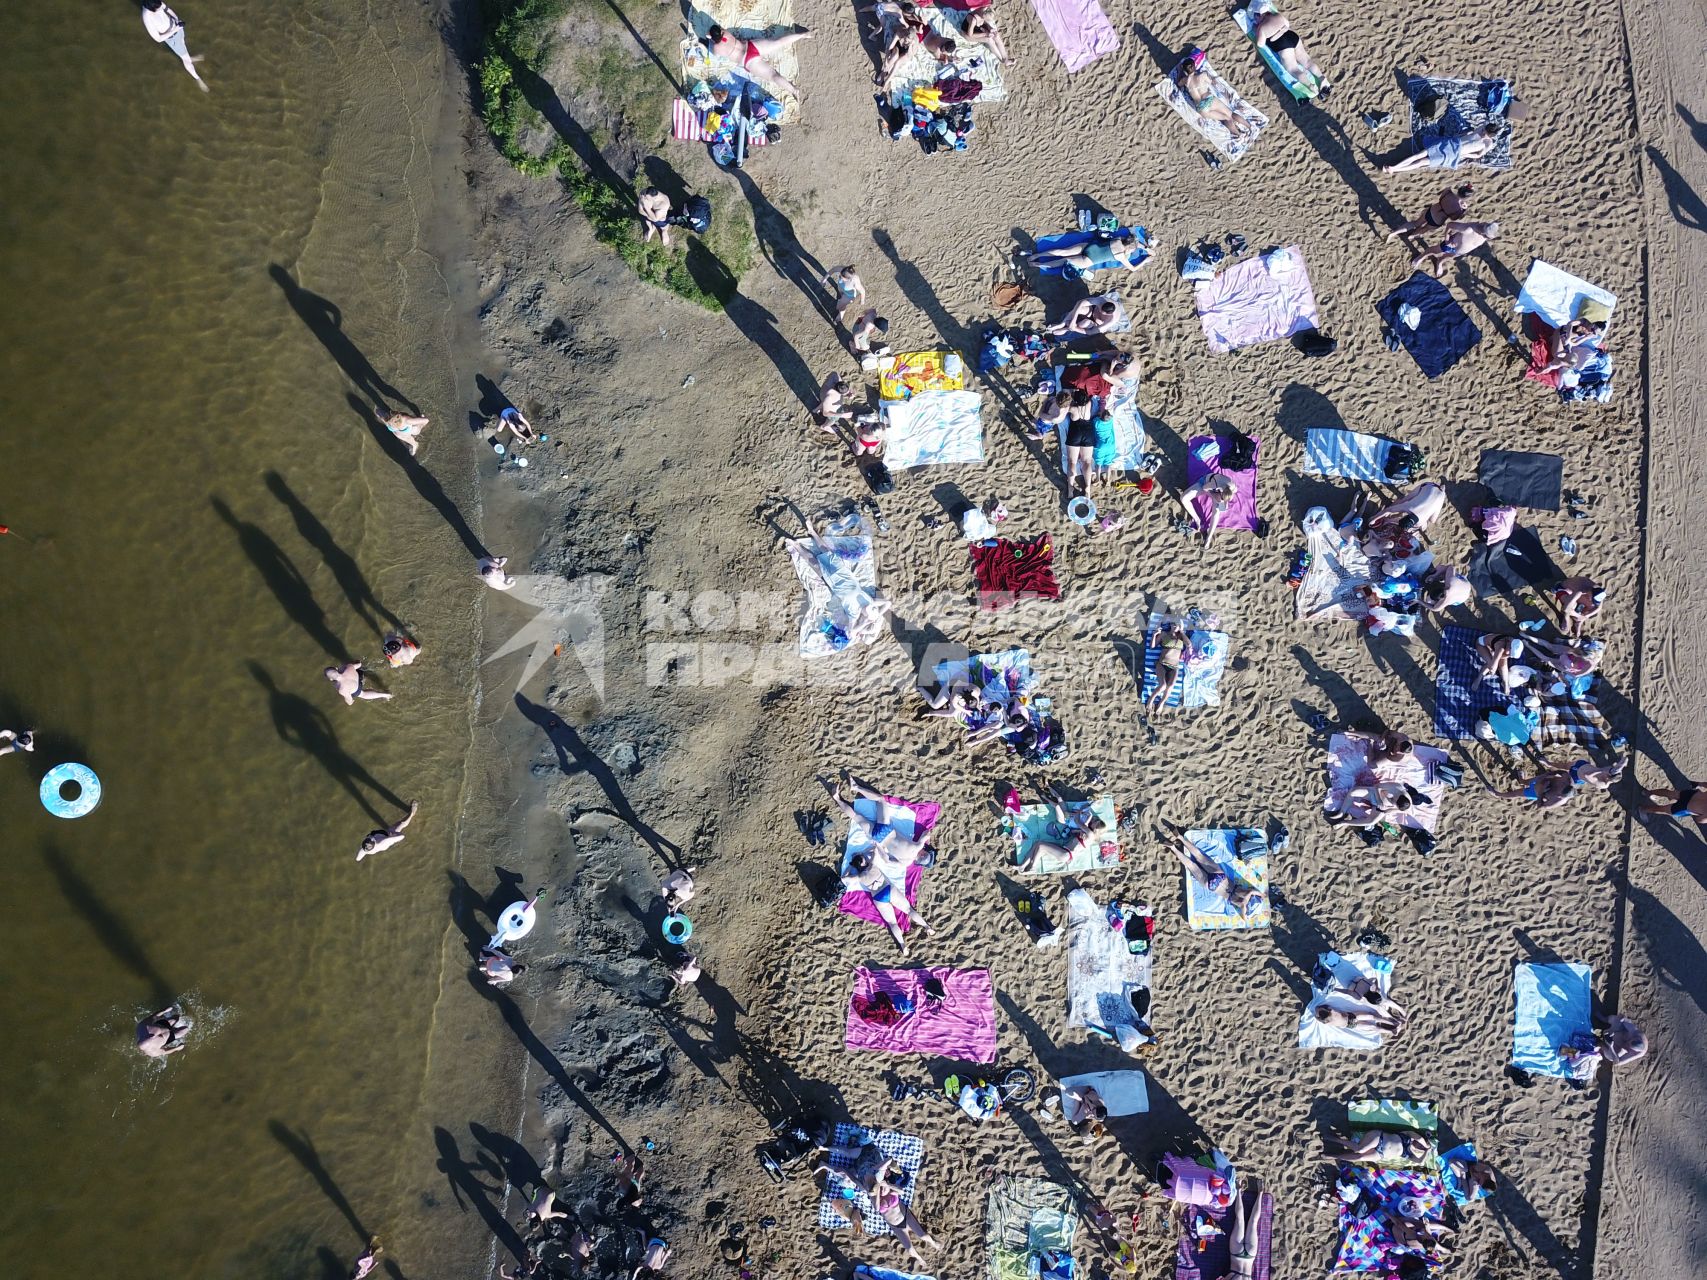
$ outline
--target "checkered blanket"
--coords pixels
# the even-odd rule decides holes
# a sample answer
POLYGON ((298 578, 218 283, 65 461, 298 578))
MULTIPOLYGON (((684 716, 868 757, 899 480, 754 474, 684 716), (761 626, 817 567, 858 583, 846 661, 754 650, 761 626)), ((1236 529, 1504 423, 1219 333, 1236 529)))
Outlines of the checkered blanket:
POLYGON ((1611 727, 1592 696, 1572 697, 1568 692, 1562 695, 1543 695, 1541 725, 1534 741, 1544 752, 1549 748, 1579 748, 1592 753, 1607 754, 1611 752, 1611 727))
MULTIPOLYGON (((1342 1166, 1342 1170, 1349 1170, 1359 1185, 1383 1206, 1396 1208, 1400 1200, 1412 1199, 1416 1204, 1406 1207, 1421 1211, 1413 1215, 1427 1221, 1441 1221, 1444 1213, 1444 1188, 1438 1175, 1407 1170, 1373 1169, 1360 1166, 1342 1166)), ((1387 1215, 1372 1212, 1361 1218, 1354 1217, 1349 1207, 1342 1205, 1339 1211, 1341 1242, 1335 1264, 1336 1271, 1373 1271, 1406 1252, 1415 1252, 1397 1245, 1387 1225, 1387 1215)))
POLYGON ((1434 730, 1436 736, 1451 739, 1472 739, 1477 720, 1487 712, 1505 708, 1509 700, 1497 683, 1481 678, 1481 661, 1475 646, 1483 633, 1462 626, 1448 625, 1442 629, 1437 679, 1434 730))
MULTIPOLYGON (((891 1234, 889 1227, 875 1210, 868 1195, 849 1175, 855 1161, 842 1155, 832 1155, 829 1160, 830 1170, 819 1205, 818 1226, 827 1231, 851 1224, 851 1220, 840 1208, 851 1200, 863 1213, 865 1234, 870 1237, 891 1234)), ((901 1202, 910 1207, 917 1192, 924 1151, 922 1138, 889 1131, 879 1131, 852 1124, 837 1124, 833 1146, 857 1148, 871 1142, 908 1173, 907 1186, 900 1193, 901 1202)))
POLYGON ((1419 148, 1440 137, 1465 136, 1481 125, 1493 125, 1496 139, 1494 147, 1481 159, 1467 163, 1495 171, 1506 170, 1512 167, 1511 145, 1512 125, 1505 117, 1490 117, 1481 103, 1482 80, 1413 77, 1407 81, 1405 92, 1411 104, 1410 127, 1419 148), (1416 102, 1429 91, 1446 98, 1446 106, 1441 116, 1433 122, 1423 121, 1416 111, 1416 102))

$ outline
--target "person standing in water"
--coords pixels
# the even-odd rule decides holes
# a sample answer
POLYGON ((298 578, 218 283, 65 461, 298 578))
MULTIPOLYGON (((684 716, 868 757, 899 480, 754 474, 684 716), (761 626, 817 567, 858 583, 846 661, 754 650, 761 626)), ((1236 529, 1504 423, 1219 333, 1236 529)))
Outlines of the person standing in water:
POLYGON ((390 700, 394 695, 388 693, 363 689, 362 662, 352 662, 339 667, 324 668, 324 676, 334 684, 338 693, 349 706, 357 700, 390 700))
POLYGON ((183 1049, 192 1024, 177 1004, 173 1004, 137 1023, 136 1034, 138 1051, 149 1058, 163 1058, 183 1049))
POLYGON ((0 755, 10 754, 14 752, 33 752, 35 743, 34 730, 20 730, 0 729, 0 755))
POLYGON ((418 803, 412 803, 407 814, 393 826, 373 831, 363 840, 356 856, 358 861, 389 848, 405 839, 403 833, 418 811, 418 803))
POLYGON ((498 590, 510 590, 515 584, 515 579, 504 571, 508 557, 481 557, 477 563, 477 571, 481 579, 489 586, 498 590))
POLYGON ((195 64, 202 60, 199 56, 193 56, 188 52, 183 21, 161 0, 142 0, 142 17, 146 30, 153 40, 164 45, 178 56, 185 69, 204 92, 209 92, 209 87, 198 72, 195 64))
POLYGON ((420 432, 429 424, 430 419, 424 416, 406 414, 400 411, 393 411, 382 416, 381 420, 383 424, 408 450, 411 457, 417 456, 420 432))
POLYGON ((355 1261, 350 1280, 363 1280, 370 1275, 378 1265, 378 1259, 383 1250, 376 1239, 372 1240, 355 1261))

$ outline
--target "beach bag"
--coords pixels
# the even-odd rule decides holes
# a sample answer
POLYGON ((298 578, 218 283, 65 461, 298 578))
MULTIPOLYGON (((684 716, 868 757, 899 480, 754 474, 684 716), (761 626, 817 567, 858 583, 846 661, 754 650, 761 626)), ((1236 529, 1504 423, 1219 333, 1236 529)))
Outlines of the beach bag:
POLYGON ((670 222, 674 225, 688 228, 694 232, 703 235, 709 230, 712 210, 709 199, 700 195, 693 195, 685 203, 682 213, 671 218, 670 222))
POLYGON ((863 467, 864 478, 874 494, 887 495, 894 490, 894 482, 890 470, 881 460, 872 460, 863 467))
POLYGON ((1230 428, 1228 443, 1219 453, 1219 469, 1224 472, 1242 472, 1254 469, 1256 462, 1256 441, 1236 428, 1230 428))
POLYGON ((1291 340, 1294 347, 1299 353, 1308 357, 1323 357, 1333 354, 1337 349, 1337 341, 1313 328, 1309 328, 1294 334, 1291 340))

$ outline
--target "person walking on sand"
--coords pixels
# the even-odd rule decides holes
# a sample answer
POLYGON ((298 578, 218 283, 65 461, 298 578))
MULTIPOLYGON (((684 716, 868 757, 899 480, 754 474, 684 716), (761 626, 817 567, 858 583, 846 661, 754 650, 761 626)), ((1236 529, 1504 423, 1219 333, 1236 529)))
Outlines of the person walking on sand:
POLYGON ((1412 258, 1412 269, 1427 268, 1437 279, 1441 276, 1449 259, 1466 255, 1473 252, 1500 235, 1501 229, 1499 222, 1468 222, 1454 221, 1447 224, 1445 237, 1438 249, 1423 251, 1412 258))
POLYGON ((526 969, 525 965, 518 964, 500 947, 487 946, 480 950, 477 968, 489 986, 500 990, 506 988, 526 969))
POLYGON ((510 590, 515 584, 515 579, 505 572, 508 557, 481 557, 477 563, 477 573, 485 584, 497 590, 510 590))
POLYGON ((866 289, 856 269, 852 264, 829 271, 823 278, 823 283, 836 293, 835 308, 838 320, 844 322, 848 312, 855 306, 863 306, 867 298, 866 289))
POLYGON ((328 667, 324 669, 324 676, 335 685, 336 690, 348 706, 358 700, 390 700, 394 695, 384 692, 366 690, 363 686, 363 663, 352 662, 340 667, 328 667))
POLYGON ((1643 789, 1643 799, 1636 809, 1639 820, 1646 822, 1655 816, 1666 816, 1683 822, 1692 819, 1702 828, 1707 829, 1707 783, 1687 782, 1679 789, 1643 789))
POLYGON ((1444 228, 1451 223, 1462 219, 1469 210, 1474 196, 1474 187, 1470 184, 1462 184, 1457 187, 1445 189, 1431 206, 1419 217, 1388 233, 1386 239, 1390 240, 1413 233, 1444 228))
POLYGON ((161 0, 142 0, 142 18, 146 30, 153 40, 164 45, 176 55, 204 93, 210 89, 195 66, 202 58, 190 55, 187 49, 184 22, 161 0))
POLYGON ((696 868, 688 867, 671 871, 661 882, 660 893, 666 909, 672 913, 680 911, 695 895, 695 884, 692 873, 696 868))
POLYGON ((35 731, 3 729, 0 733, 0 755, 10 754, 14 752, 33 752, 35 744, 35 731))
POLYGON ((404 831, 418 811, 418 803, 412 803, 406 815, 393 826, 372 831, 363 840, 356 856, 358 862, 367 857, 390 848, 404 839, 404 831))
POLYGON ((645 227, 644 242, 650 242, 657 234, 664 249, 671 246, 669 223, 671 209, 669 197, 655 187, 648 187, 640 193, 637 203, 639 216, 645 227))
POLYGON ((417 455, 420 431, 431 421, 426 417, 394 411, 381 416, 382 423, 407 449, 411 458, 417 455))

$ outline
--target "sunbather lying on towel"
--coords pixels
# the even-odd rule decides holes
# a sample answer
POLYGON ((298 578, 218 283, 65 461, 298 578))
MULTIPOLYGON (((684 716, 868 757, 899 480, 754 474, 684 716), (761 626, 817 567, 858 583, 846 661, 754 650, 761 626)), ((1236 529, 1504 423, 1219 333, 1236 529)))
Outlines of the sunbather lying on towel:
POLYGON ((1483 125, 1463 135, 1438 137, 1427 142, 1421 150, 1401 161, 1381 167, 1384 173, 1405 173, 1427 168, 1457 169, 1463 164, 1478 160, 1493 150, 1498 140, 1489 126, 1483 125))
POLYGON ((854 803, 843 796, 839 789, 827 788, 833 802, 848 818, 853 830, 863 835, 875 849, 880 869, 897 874, 919 859, 930 844, 926 840, 903 837, 895 824, 904 821, 910 828, 914 819, 910 809, 899 811, 879 792, 844 770, 842 779, 855 793, 857 799, 865 801, 870 817, 856 809, 854 803))
POLYGON ((1582 637, 1588 622, 1597 616, 1604 604, 1607 592, 1587 577, 1573 577, 1563 580, 1553 591, 1553 597, 1560 614, 1560 628, 1566 637, 1574 639, 1582 637))
POLYGON ((1181 665, 1188 638, 1182 623, 1175 618, 1156 632, 1155 642, 1159 652, 1156 665, 1157 686, 1154 692, 1145 704, 1146 713, 1153 714, 1165 706, 1180 676, 1181 665))
POLYGON ((764 59, 812 36, 812 31, 803 30, 776 37, 763 37, 747 40, 731 35, 719 25, 713 23, 706 32, 706 43, 712 55, 740 68, 748 77, 766 87, 795 98, 800 97, 797 88, 764 59))
POLYGON ((1403 1200, 1397 1205, 1384 1206, 1382 1213, 1394 1242, 1402 1249, 1420 1251, 1441 1264, 1449 1263, 1453 1254, 1446 1246, 1456 1234, 1441 1221, 1411 1217, 1402 1212, 1403 1200))
POLYGON ((1254 1276, 1260 1246, 1261 1210, 1264 1187, 1260 1178, 1252 1176, 1245 1179, 1241 1193, 1233 1199, 1227 1230, 1230 1269, 1221 1280, 1241 1280, 1254 1276))
POLYGON ((1658 814, 1683 821, 1693 818, 1701 828, 1707 828, 1707 783, 1688 782, 1681 789, 1657 789, 1644 791, 1643 800, 1638 806, 1638 817, 1644 821, 1658 814))
POLYGON ((1411 265, 1413 269, 1427 268, 1437 279, 1443 275, 1445 267, 1450 259, 1471 253, 1499 236, 1501 229, 1499 222, 1469 222, 1453 221, 1446 226, 1446 234, 1439 248, 1434 250, 1426 250, 1413 257, 1411 265))
POLYGON ((1028 873, 1057 871, 1085 852, 1102 844, 1107 824, 1088 806, 1069 809, 1052 784, 1046 784, 1044 798, 1048 805, 1050 822, 1064 828, 1060 841, 1037 840, 1018 869, 1028 873))
MULTIPOLYGON (((1099 419, 1090 395, 1082 389, 1076 388, 1069 393, 1070 403, 1065 440, 1067 462, 1066 479, 1069 495, 1086 495, 1090 482, 1097 477, 1099 470, 1094 460, 1099 437, 1099 419)), ((1107 429, 1112 433, 1112 423, 1107 429)))
POLYGON ((1253 139, 1255 133, 1249 121, 1239 114, 1221 97, 1212 77, 1201 69, 1206 59, 1206 52, 1199 48, 1192 50, 1174 69, 1170 77, 1192 107, 1205 118, 1223 124, 1236 142, 1253 139))
POLYGON ((1033 255, 1021 250, 1015 253, 1016 258, 1023 261, 1029 257, 1033 265, 1041 269, 1046 267, 1071 266, 1082 272, 1118 264, 1135 271, 1148 259, 1134 257, 1142 251, 1137 238, 1131 233, 1105 241, 1093 240, 1076 245, 1047 250, 1033 255))
POLYGON ((1325 74, 1319 66, 1313 62, 1287 18, 1279 13, 1269 12, 1257 16, 1252 34, 1254 38, 1266 46, 1290 76, 1307 89, 1316 89, 1317 96, 1325 100, 1330 95, 1325 74))
POLYGON ((1597 669, 1605 654, 1605 642, 1593 638, 1550 640, 1532 635, 1526 642, 1527 650, 1538 666, 1551 670, 1568 679, 1575 679, 1592 673, 1597 669))
POLYGON ((1563 806, 1584 786, 1606 791, 1622 778, 1627 762, 1621 758, 1609 766, 1597 766, 1586 760, 1576 762, 1568 767, 1556 767, 1545 769, 1516 788, 1504 790, 1489 789, 1492 794, 1501 799, 1519 799, 1534 802, 1539 811, 1563 806))
POLYGON ((1220 525, 1236 496, 1232 481, 1223 473, 1212 471, 1181 492, 1179 500, 1191 525, 1203 533, 1205 548, 1210 545, 1214 533, 1220 525), (1205 506, 1209 507, 1207 516, 1202 509, 1205 506))
POLYGON ((1445 189, 1422 216, 1407 223, 1387 235, 1388 240, 1412 233, 1442 228, 1455 221, 1462 219, 1470 208, 1474 194, 1474 187, 1470 184, 1463 184, 1457 187, 1445 189))
POLYGON ((1648 1049, 1647 1037, 1634 1022, 1618 1014, 1612 1014, 1593 1031, 1593 1046, 1564 1045, 1558 1050, 1559 1056, 1574 1069, 1578 1063, 1598 1057, 1611 1064, 1614 1068, 1629 1064, 1645 1056, 1648 1049))
POLYGON ((1346 793, 1338 810, 1325 810, 1324 818, 1331 825, 1352 828, 1369 828, 1378 825, 1389 817, 1406 813, 1421 801, 1405 783, 1389 781, 1370 785, 1352 787, 1346 793))
POLYGON ((1190 876, 1214 896, 1224 901, 1242 916, 1247 916, 1263 904, 1263 894, 1250 885, 1232 879, 1215 860, 1203 852, 1187 835, 1184 829, 1163 821, 1162 826, 1175 840, 1174 853, 1190 876))
POLYGON ((862 851, 853 855, 849 862, 850 871, 842 877, 843 888, 850 892, 864 891, 869 893, 876 911, 904 956, 907 952, 905 937, 898 924, 898 916, 904 915, 927 936, 934 932, 918 912, 894 891, 891 878, 878 868, 870 851, 862 851))
POLYGON ((1060 1093, 1061 1114, 1069 1129, 1086 1144, 1091 1144, 1104 1134, 1108 1108, 1095 1088, 1088 1085, 1072 1088, 1063 1088, 1060 1093))
POLYGON ((1319 1004, 1315 1011, 1315 1019, 1326 1026, 1373 1032, 1397 1038, 1408 1027, 1408 1021, 1374 1009, 1347 1010, 1319 1004))
POLYGON ((1058 432, 1062 423, 1068 418, 1072 403, 1072 391, 1057 391, 1048 394, 1039 410, 1035 423, 1035 438, 1041 441, 1053 438, 1058 432))
POLYGON ((1090 362, 1073 364, 1060 378, 1065 387, 1083 390, 1092 397, 1116 398, 1137 388, 1141 372, 1138 362, 1131 354, 1117 351, 1108 353, 1090 362))
POLYGON ((1443 487, 1436 482, 1424 482, 1400 500, 1386 506, 1366 521, 1363 539, 1366 555, 1389 555, 1399 542, 1399 534, 1421 534, 1446 510, 1447 500, 1443 487))
POLYGON ((1111 296, 1080 300, 1070 313, 1059 323, 1049 327, 1048 332, 1068 340, 1082 336, 1095 336, 1107 332, 1117 321, 1119 313, 1118 305, 1111 296))
POLYGON ((1329 1129, 1323 1134, 1324 1154, 1332 1159, 1389 1163, 1404 1161, 1419 1162, 1430 1153, 1432 1142, 1426 1135, 1416 1132, 1403 1134, 1381 1129, 1369 1129, 1357 1132, 1329 1129))

